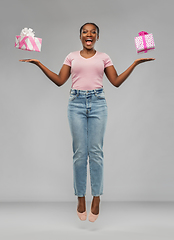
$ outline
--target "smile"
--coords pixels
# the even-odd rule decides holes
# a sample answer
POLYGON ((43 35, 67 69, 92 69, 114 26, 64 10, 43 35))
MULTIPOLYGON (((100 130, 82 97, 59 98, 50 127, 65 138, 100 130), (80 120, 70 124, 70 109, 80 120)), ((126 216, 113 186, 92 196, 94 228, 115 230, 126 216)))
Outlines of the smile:
POLYGON ((89 41, 92 42, 93 40, 89 38, 89 39, 84 40, 87 42, 89 41))
POLYGON ((85 40, 87 45, 88 46, 92 45, 93 40, 90 38, 89 38, 85 40))

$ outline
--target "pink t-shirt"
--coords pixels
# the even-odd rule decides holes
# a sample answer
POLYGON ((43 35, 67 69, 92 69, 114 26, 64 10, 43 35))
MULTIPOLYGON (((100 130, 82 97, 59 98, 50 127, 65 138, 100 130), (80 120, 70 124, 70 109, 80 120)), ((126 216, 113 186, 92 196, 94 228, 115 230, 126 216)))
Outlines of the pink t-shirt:
POLYGON ((71 52, 65 59, 64 64, 65 64, 71 67, 72 88, 74 89, 83 90, 91 90, 104 87, 103 86, 103 79, 104 69, 109 66, 113 65, 113 64, 110 58, 107 54, 103 53, 97 51, 95 55, 92 57, 87 59, 81 56, 80 51, 75 51, 77 52, 71 52))

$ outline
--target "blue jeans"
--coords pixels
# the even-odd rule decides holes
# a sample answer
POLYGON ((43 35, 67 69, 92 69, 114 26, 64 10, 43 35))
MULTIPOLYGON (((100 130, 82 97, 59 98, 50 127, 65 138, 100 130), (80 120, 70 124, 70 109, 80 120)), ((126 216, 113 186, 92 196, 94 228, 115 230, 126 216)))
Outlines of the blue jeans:
POLYGON ((78 197, 82 197, 86 195, 87 169, 87 161, 89 156, 90 182, 91 180, 91 192, 93 196, 98 196, 103 194, 103 141, 107 118, 107 106, 104 93, 103 88, 92 90, 84 91, 86 90, 79 90, 71 89, 70 94, 68 108, 68 118, 72 136, 73 154, 73 168, 74 188, 74 192, 78 197))

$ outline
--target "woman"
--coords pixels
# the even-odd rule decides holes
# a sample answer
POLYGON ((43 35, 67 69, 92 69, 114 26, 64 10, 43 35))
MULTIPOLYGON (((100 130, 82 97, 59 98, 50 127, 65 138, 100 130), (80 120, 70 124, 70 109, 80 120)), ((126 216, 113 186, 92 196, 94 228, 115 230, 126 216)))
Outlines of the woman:
POLYGON ((98 52, 94 48, 96 42, 99 38, 99 29, 97 25, 93 23, 85 23, 80 29, 80 39, 84 48, 80 51, 70 53, 66 58, 59 74, 54 73, 44 66, 39 60, 33 59, 24 59, 19 61, 34 63, 46 74, 46 76, 58 86, 62 86, 68 79, 71 74, 72 80, 72 84, 68 107, 68 116, 73 142, 73 162, 74 184, 74 191, 78 199, 77 213, 81 221, 86 220, 87 215, 85 198, 86 192, 87 164, 87 160, 89 156, 90 175, 91 185, 91 190, 93 198, 90 212, 88 217, 89 221, 94 222, 97 218, 99 214, 99 209, 100 197, 103 193, 103 141, 107 117, 107 107, 102 82, 104 72, 108 79, 115 87, 119 87, 128 77, 135 67, 139 64, 148 61, 154 60, 154 58, 143 58, 135 60, 133 64, 128 69, 118 76, 110 58, 107 54, 98 52))

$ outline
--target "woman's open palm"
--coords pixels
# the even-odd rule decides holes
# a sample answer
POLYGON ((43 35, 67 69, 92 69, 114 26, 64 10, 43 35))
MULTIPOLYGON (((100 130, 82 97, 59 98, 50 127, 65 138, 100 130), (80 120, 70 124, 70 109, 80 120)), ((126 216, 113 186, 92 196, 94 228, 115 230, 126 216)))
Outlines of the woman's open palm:
POLYGON ((143 63, 149 61, 155 60, 155 58, 141 58, 136 60, 135 61, 135 62, 137 65, 141 63, 143 63))
POLYGON ((40 61, 36 59, 20 59, 22 60, 18 60, 22 62, 27 62, 31 63, 38 64, 40 61))

